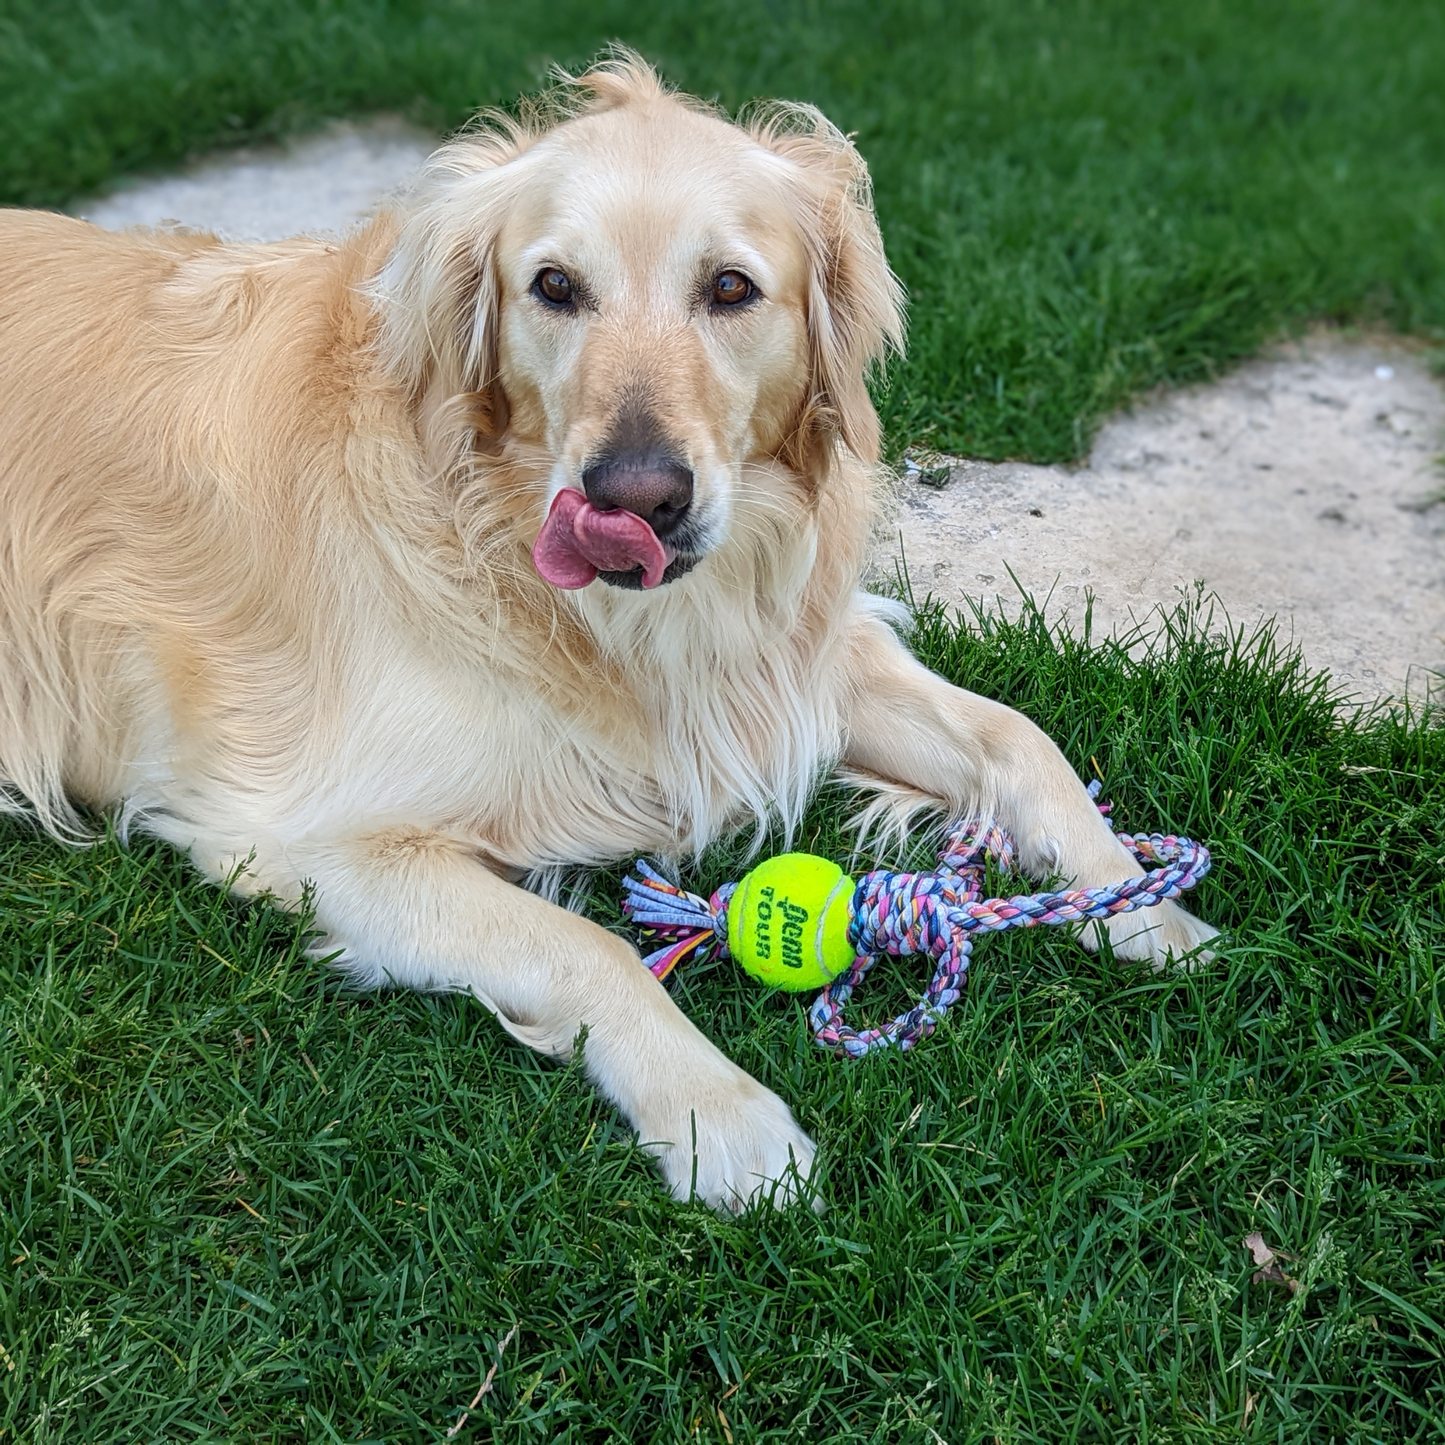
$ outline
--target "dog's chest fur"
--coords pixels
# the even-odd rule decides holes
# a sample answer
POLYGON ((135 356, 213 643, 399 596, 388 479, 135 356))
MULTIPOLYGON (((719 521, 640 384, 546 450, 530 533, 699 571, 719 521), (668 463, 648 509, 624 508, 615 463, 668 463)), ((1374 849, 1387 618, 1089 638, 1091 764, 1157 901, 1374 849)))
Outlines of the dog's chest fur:
POLYGON ((458 668, 453 658, 422 656, 398 637, 393 655, 355 687, 365 706, 348 710, 346 778, 366 781, 370 812, 434 826, 472 841, 501 865, 516 870, 607 861, 648 849, 673 854, 695 851, 742 822, 797 824, 820 775, 836 758, 841 740, 838 646, 834 629, 769 627, 765 639, 733 637, 727 647, 689 616, 689 598, 678 598, 671 635, 648 639, 625 658, 599 653, 591 668, 578 671, 539 641, 528 658, 528 640, 472 668, 458 668))

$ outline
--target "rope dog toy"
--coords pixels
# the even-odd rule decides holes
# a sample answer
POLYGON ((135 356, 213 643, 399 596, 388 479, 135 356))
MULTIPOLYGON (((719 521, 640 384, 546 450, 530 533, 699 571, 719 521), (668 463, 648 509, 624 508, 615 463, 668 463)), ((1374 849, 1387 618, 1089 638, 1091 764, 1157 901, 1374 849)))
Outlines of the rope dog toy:
POLYGON ((859 1057, 878 1047, 908 1049, 929 1036, 963 990, 975 934, 1048 924, 1067 925, 1107 918, 1172 899, 1204 877, 1212 864, 1206 847, 1176 835, 1115 835, 1142 864, 1155 866, 1143 876, 1114 886, 982 899, 987 859, 1006 871, 1013 869, 1014 843, 998 826, 972 819, 947 834, 936 871, 927 873, 869 872, 856 884, 836 864, 810 854, 784 854, 759 864, 739 882, 725 884, 709 899, 684 891, 642 860, 624 881, 623 911, 648 939, 666 941, 643 961, 661 981, 685 958, 732 957, 752 976, 787 991, 823 990, 808 1013, 817 1044, 842 1056, 859 1057), (924 954, 936 960, 929 988, 911 1009, 881 1027, 856 1031, 842 1021, 846 1003, 878 958, 924 954))

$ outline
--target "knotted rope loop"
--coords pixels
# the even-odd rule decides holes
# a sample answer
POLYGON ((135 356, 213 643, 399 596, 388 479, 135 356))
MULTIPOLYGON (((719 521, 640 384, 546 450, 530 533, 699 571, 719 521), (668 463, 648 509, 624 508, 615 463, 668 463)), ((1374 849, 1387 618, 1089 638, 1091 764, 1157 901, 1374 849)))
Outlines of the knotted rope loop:
POLYGON ((931 1033, 948 1007, 961 995, 971 957, 973 934, 1044 924, 1067 925, 1107 918, 1173 898, 1202 879, 1211 865, 1208 850, 1176 835, 1116 835, 1141 863, 1164 865, 1113 887, 980 899, 988 858, 1006 870, 1014 863, 1013 841, 997 826, 974 819, 949 834, 941 851, 938 874, 870 873, 861 881, 853 902, 852 938, 860 955, 850 970, 825 988, 809 1012, 817 1043, 846 1056, 857 1057, 878 1047, 910 1048, 931 1033), (857 1031, 843 1023, 843 1008, 877 956, 884 953, 896 956, 926 952, 938 961, 929 989, 911 1009, 879 1028, 857 1031))
POLYGON ((864 875, 854 896, 850 937, 859 953, 852 967, 823 990, 808 1013, 817 1044, 847 1057, 859 1057, 876 1048, 895 1047, 904 1052, 930 1035, 951 1005, 962 996, 973 947, 962 911, 980 897, 988 857, 1006 869, 1013 861, 1013 846, 1007 835, 995 825, 975 819, 950 833, 941 852, 937 873, 897 873, 881 869, 864 875), (879 1027, 857 1031, 843 1021, 844 1008, 878 956, 927 954, 937 961, 928 989, 909 1010, 879 1027))

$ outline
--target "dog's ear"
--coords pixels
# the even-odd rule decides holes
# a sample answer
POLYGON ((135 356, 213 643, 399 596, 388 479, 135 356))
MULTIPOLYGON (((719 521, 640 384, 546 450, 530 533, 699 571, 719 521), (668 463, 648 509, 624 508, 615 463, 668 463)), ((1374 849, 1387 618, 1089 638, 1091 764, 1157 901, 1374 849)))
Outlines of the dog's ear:
POLYGON ((861 459, 875 461, 879 452, 879 424, 866 384, 870 371, 891 350, 902 352, 904 337, 904 292, 888 265, 872 205, 871 187, 866 164, 854 145, 813 106, 775 103, 753 117, 748 126, 755 140, 792 164, 788 195, 810 264, 807 318, 811 364, 810 391, 791 445, 803 453, 837 436, 861 459))
POLYGON ((530 137, 521 126, 500 122, 490 130, 469 134, 443 147, 430 158, 407 209, 392 251, 369 291, 380 318, 378 345, 382 361, 392 378, 418 398, 436 383, 448 396, 471 392, 481 404, 474 410, 483 418, 505 418, 505 400, 496 396, 500 288, 495 253, 502 222, 518 178, 508 165, 522 153, 530 137))

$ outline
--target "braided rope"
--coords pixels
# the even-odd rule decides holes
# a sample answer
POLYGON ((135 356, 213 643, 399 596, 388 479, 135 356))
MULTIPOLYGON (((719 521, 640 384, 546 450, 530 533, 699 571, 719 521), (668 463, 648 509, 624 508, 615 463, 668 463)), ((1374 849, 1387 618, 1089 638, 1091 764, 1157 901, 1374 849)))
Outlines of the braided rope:
POLYGON ((1116 835, 1141 863, 1162 865, 1140 877, 1109 887, 980 899, 987 858, 1008 869, 1014 856, 1009 838, 995 827, 984 828, 974 821, 955 831, 946 842, 939 872, 928 874, 895 873, 883 870, 864 875, 855 894, 850 935, 859 953, 852 966, 824 989, 808 1013, 817 1043, 847 1057, 859 1057, 875 1048, 895 1047, 904 1052, 932 1033, 946 1011, 961 995, 971 958, 974 934, 1049 924, 1068 925, 1112 917, 1173 898, 1199 881, 1211 867, 1208 850, 1176 835, 1116 835), (855 1030, 843 1022, 843 1011, 853 991, 883 953, 895 956, 926 954, 937 960, 934 975, 924 995, 909 1010, 875 1029, 855 1030))
MULTIPOLYGON (((1207 848, 1177 835, 1115 835, 1140 863, 1157 865, 1142 876, 1112 886, 985 899, 981 897, 988 859, 1007 872, 1014 866, 1013 840, 995 824, 972 819, 947 835, 935 873, 905 873, 879 870, 863 875, 852 898, 849 937, 857 953, 852 966, 826 986, 808 1012, 817 1044, 849 1058, 881 1047, 907 1050, 930 1035, 964 988, 975 934, 1042 925, 1077 925, 1153 906, 1194 886, 1212 865, 1207 848), (843 1022, 844 1007, 878 958, 926 955, 935 960, 935 971, 926 991, 909 1010, 879 1027, 857 1031, 843 1022)), ((727 883, 708 899, 688 893, 639 860, 638 875, 625 878, 623 910, 649 940, 667 940, 643 961, 659 979, 666 978, 684 957, 727 957, 727 908, 737 884, 727 883)))

